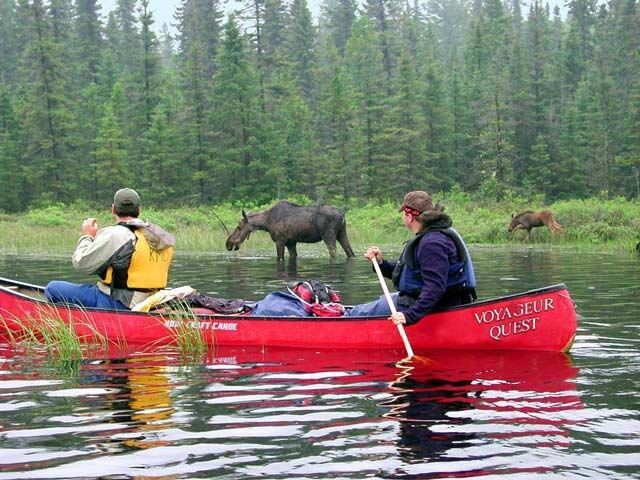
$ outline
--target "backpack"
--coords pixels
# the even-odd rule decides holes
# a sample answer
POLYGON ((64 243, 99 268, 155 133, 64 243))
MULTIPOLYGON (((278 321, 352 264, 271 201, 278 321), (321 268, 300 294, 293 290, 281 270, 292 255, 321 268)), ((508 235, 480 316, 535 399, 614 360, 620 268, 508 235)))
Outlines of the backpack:
POLYGON ((307 281, 299 282, 291 288, 287 287, 289 291, 303 302, 306 311, 313 315, 323 317, 338 317, 344 315, 345 309, 340 303, 341 299, 337 292, 318 280, 311 280, 307 281))

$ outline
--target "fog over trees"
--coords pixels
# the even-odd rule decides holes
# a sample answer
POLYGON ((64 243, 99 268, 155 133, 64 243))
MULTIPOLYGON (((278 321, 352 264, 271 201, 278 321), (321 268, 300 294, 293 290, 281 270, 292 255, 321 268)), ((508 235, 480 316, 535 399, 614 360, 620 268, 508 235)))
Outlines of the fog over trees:
POLYGON ((312 16, 306 0, 242 0, 238 13, 227 15, 220 0, 182 0, 175 15, 176 33, 156 27, 148 0, 120 0, 105 17, 97 0, 0 0, 0 210, 15 211, 39 203, 85 200, 105 203, 116 188, 132 184, 157 206, 241 201, 263 202, 303 194, 315 200, 341 202, 398 198, 408 189, 480 191, 498 199, 508 191, 543 194, 548 201, 601 194, 640 197, 640 11, 637 0, 613 0, 602 6, 594 0, 568 0, 565 16, 536 0, 525 6, 520 0, 431 0, 425 3, 390 0, 324 0, 318 19, 312 16))

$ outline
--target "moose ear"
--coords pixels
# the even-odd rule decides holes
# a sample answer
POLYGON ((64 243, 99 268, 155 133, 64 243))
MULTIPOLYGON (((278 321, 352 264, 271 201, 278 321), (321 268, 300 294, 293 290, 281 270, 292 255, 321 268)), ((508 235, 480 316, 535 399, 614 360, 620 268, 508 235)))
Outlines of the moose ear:
POLYGON ((515 213, 512 213, 511 218, 513 219, 515 217, 515 213))
POLYGON ((247 215, 244 209, 242 209, 242 215, 244 219, 248 221, 247 215))

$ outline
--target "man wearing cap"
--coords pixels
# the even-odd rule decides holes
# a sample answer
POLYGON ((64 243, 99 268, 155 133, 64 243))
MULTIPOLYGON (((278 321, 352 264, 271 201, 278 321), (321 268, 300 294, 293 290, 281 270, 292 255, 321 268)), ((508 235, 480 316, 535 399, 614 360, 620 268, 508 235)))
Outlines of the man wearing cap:
MULTIPOLYGON (((438 206, 434 207, 431 197, 425 191, 412 191, 405 195, 400 211, 405 225, 415 236, 406 243, 400 258, 396 261, 389 261, 384 259, 378 247, 368 247, 364 257, 371 261, 377 261, 384 276, 391 278, 398 292, 392 296, 398 312, 390 317, 395 322, 410 325, 417 323, 425 314, 431 311, 472 302, 475 298, 475 277, 470 256, 462 238, 452 227, 451 218, 443 212, 443 208, 438 206)), ((385 298, 381 297, 376 301, 356 306, 348 312, 348 316, 365 316, 392 315, 385 298)))
POLYGON ((99 229, 95 218, 87 218, 82 225, 83 234, 78 241, 72 260, 74 269, 82 273, 99 275, 100 281, 95 285, 83 285, 60 281, 52 281, 46 286, 45 295, 50 301, 80 305, 86 307, 117 309, 129 309, 144 300, 154 292, 167 286, 168 274, 172 259, 175 242, 174 237, 156 225, 139 219, 140 209, 140 197, 136 191, 128 188, 122 188, 115 193, 112 206, 112 213, 115 217, 115 225, 99 229))

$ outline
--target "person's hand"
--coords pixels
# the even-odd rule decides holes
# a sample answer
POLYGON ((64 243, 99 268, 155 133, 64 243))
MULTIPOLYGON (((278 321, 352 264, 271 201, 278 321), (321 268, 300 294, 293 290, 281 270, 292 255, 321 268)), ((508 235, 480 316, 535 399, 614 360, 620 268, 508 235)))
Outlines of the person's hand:
POLYGON ((395 325, 404 324, 406 324, 406 319, 404 313, 400 312, 396 312, 391 315, 391 319, 395 325))
POLYGON ((87 235, 91 237, 95 237, 97 232, 98 228, 97 220, 94 218, 88 218, 83 222, 82 226, 82 230, 84 235, 87 235))
POLYGON ((364 256, 367 260, 371 261, 375 258, 378 264, 381 264, 383 260, 380 249, 376 246, 372 246, 368 248, 364 254, 364 256))

